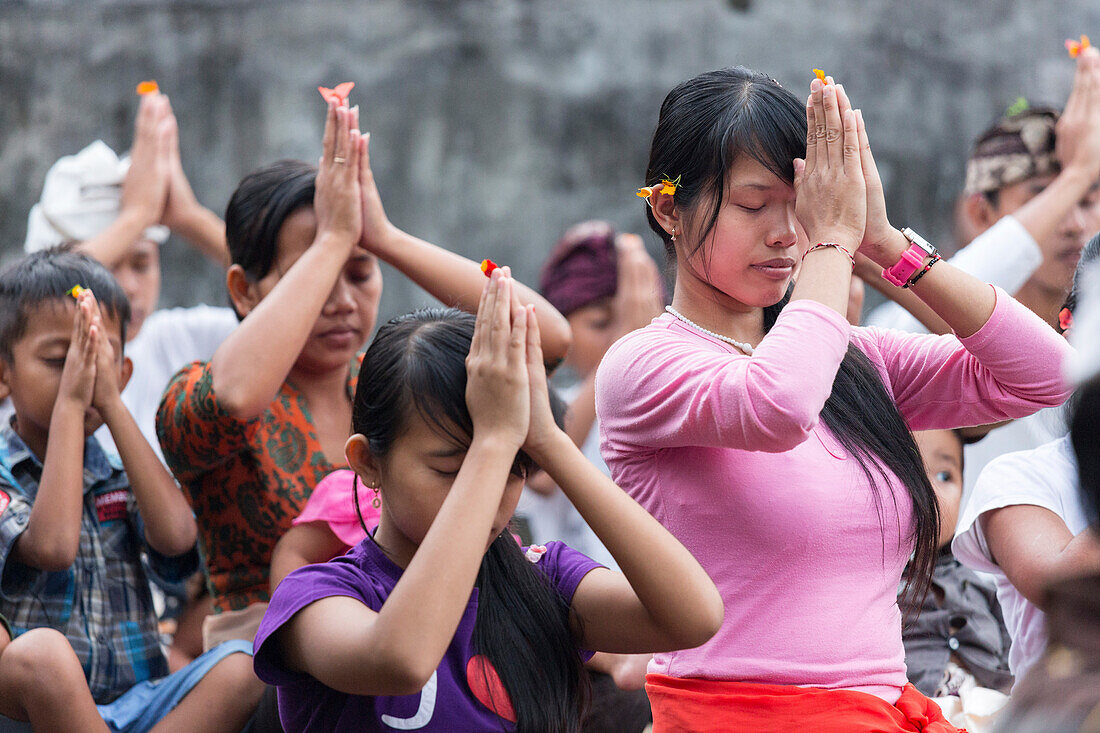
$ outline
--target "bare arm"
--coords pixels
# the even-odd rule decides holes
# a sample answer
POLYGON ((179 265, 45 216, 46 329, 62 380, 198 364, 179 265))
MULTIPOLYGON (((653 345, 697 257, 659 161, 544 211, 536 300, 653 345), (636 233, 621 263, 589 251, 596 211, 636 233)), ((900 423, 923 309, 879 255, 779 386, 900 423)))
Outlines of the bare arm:
POLYGON ((134 140, 131 151, 131 164, 123 182, 119 216, 103 232, 79 244, 78 249, 94 258, 109 268, 113 268, 123 257, 145 229, 158 223, 163 213, 168 190, 171 132, 167 99, 162 95, 154 93, 142 97, 135 123, 134 140))
POLYGON ((325 562, 339 555, 347 550, 347 545, 336 536, 325 522, 317 521, 293 525, 277 543, 273 552, 269 576, 270 587, 272 592, 285 577, 295 570, 306 565, 325 562))
MULTIPOLYGON (((197 529, 193 514, 180 489, 150 446, 127 407, 122 401, 119 380, 120 367, 130 368, 114 350, 106 338, 100 338, 98 344, 95 385, 92 402, 103 418, 115 442, 145 526, 146 540, 151 548, 163 555, 170 557, 179 556, 189 551, 195 544, 197 529)), ((94 324, 102 330, 103 326, 98 310, 94 315, 94 324)))
POLYGON ((1100 572, 1100 537, 1088 529, 1074 536, 1061 518, 1048 509, 1033 505, 1014 505, 985 512, 979 519, 994 561, 1024 597, 1039 608, 1045 610, 1046 590, 1052 583, 1066 578, 1100 572))
MULTIPOLYGON (((20 563, 45 571, 62 571, 72 566, 78 549, 83 505, 84 475, 84 415, 91 402, 94 387, 98 342, 103 336, 100 327, 93 327, 92 302, 89 292, 80 296, 75 314, 72 338, 66 355, 58 394, 51 417, 48 439, 44 451, 42 475, 26 528, 15 542, 11 555, 20 563)), ((31 446, 33 451, 42 456, 43 446, 31 446)))
POLYGON ((160 223, 188 241, 203 254, 223 267, 228 265, 230 260, 226 239, 224 223, 216 214, 201 204, 195 196, 183 168, 179 145, 179 136, 177 120, 169 107, 168 116, 168 191, 163 213, 160 223))
POLYGON ((324 152, 317 178, 314 206, 317 219, 317 233, 314 241, 221 345, 210 361, 215 394, 232 416, 241 419, 249 419, 262 413, 274 398, 301 352, 318 317, 360 234, 358 175, 359 162, 365 155, 358 129, 353 127, 351 112, 330 102, 324 137, 324 152), (337 156, 348 162, 338 164, 333 161, 337 156))

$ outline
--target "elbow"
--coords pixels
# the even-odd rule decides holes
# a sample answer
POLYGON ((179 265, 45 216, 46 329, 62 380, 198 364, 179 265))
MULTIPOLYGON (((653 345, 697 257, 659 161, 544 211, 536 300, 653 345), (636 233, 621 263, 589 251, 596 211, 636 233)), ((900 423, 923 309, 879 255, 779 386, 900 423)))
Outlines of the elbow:
POLYGON ((38 546, 33 543, 24 543, 21 538, 17 559, 23 564, 44 572, 60 572, 68 570, 74 563, 77 555, 78 543, 54 543, 42 546, 38 546))
POLYGON ((271 400, 264 401, 261 396, 253 394, 246 381, 218 379, 216 372, 212 380, 213 393, 217 396, 218 405, 231 417, 236 420, 244 421, 260 416, 268 406, 271 400))
POLYGON ((698 606, 689 617, 691 621, 678 630, 676 642, 679 648, 684 649, 698 647, 710 640, 720 629, 724 619, 724 604, 720 595, 715 586, 711 582, 709 590, 701 600, 698 606))
POLYGON ((193 519, 190 523, 185 523, 169 532, 158 535, 155 542, 150 537, 150 545, 159 553, 167 557, 178 557, 190 552, 195 546, 197 538, 197 530, 193 519))
POLYGON ((755 435, 757 439, 748 441, 748 450, 769 453, 783 453, 794 449, 809 438, 818 421, 818 415, 807 415, 778 412, 768 412, 759 416, 752 430, 748 434, 755 435))

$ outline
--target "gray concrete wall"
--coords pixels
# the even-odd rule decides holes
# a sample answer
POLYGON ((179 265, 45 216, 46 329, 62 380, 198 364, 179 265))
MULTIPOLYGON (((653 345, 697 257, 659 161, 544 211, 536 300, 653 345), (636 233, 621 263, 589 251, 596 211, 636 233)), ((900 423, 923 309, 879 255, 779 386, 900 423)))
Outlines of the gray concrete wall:
MULTIPOLYGON (((912 0, 905 2, 841 0, 540 0, 252 2, 227 0, 132 1, 0 0, 0 257, 11 259, 21 248, 27 217, 50 163, 100 136, 117 150, 128 147, 138 81, 154 77, 172 98, 180 123, 185 166, 200 199, 220 213, 240 176, 257 166, 285 156, 316 159, 324 108, 315 86, 354 79, 365 128, 372 131, 372 160, 391 219, 409 231, 478 259, 488 255, 533 280, 548 248, 571 222, 603 217, 623 228, 643 231, 642 203, 632 193, 641 180, 660 101, 673 84, 701 71, 739 62, 765 71, 801 94, 817 66, 841 79, 866 118, 886 184, 892 218, 946 245, 951 239, 950 209, 960 186, 967 143, 1021 94, 1037 102, 1064 104, 1073 72, 1061 42, 1086 31, 1100 38, 1100 6, 1093 0, 912 0)), ((223 300, 221 275, 178 241, 166 246, 165 304, 223 300)), ((416 289, 388 270, 382 315, 393 316, 425 301, 416 289)))

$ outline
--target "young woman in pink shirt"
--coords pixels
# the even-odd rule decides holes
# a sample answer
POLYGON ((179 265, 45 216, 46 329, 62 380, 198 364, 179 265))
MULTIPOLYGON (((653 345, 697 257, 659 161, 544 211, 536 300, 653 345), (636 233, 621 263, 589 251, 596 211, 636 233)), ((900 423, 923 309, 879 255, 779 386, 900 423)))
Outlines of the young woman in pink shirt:
POLYGON ((655 655, 647 681, 656 730, 954 731, 938 709, 907 684, 896 588, 911 554, 917 580, 908 592, 923 593, 933 566, 939 529, 938 507, 909 430, 959 427, 1018 417, 1066 399, 1060 366, 1069 348, 1052 329, 1005 294, 948 265, 890 224, 862 118, 832 79, 814 80, 805 106, 768 76, 738 67, 703 74, 674 88, 663 102, 646 175, 650 221, 676 265, 676 286, 670 311, 615 343, 603 360, 595 384, 603 452, 615 480, 677 536, 712 576, 726 603, 725 621, 713 640, 695 649, 655 655), (850 326, 844 318, 856 250, 885 269, 884 276, 911 289, 954 329, 956 336, 922 336, 850 326))

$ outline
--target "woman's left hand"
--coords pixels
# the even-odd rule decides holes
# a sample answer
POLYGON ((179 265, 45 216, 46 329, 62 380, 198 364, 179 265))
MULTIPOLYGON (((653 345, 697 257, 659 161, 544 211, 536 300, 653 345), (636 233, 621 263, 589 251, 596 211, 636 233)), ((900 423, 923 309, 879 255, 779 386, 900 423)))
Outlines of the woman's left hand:
MULTIPOLYGON (((362 232, 359 245, 378 256, 395 229, 387 217, 383 206, 370 163, 369 143, 370 145, 370 133, 368 132, 363 136, 364 140, 359 169, 359 179, 362 201, 362 232)), ((358 105, 354 110, 355 124, 359 123, 358 105)))
MULTIPOLYGON (((900 259, 901 252, 896 251, 896 243, 901 235, 890 223, 887 213, 883 185, 870 146, 861 109, 854 109, 856 120, 860 151, 860 159, 866 187, 867 197, 866 226, 859 253, 868 257, 883 267, 891 266, 900 259)), ((853 108, 842 85, 836 85, 839 99, 843 108, 853 108)))

